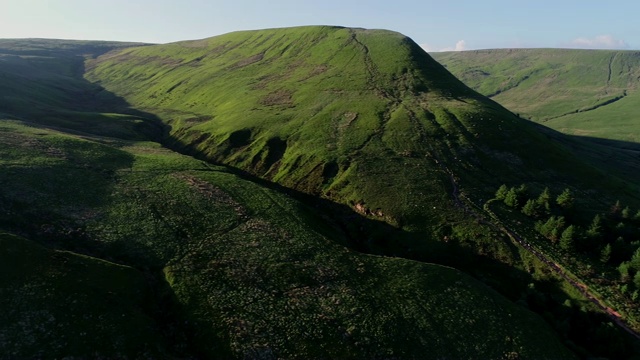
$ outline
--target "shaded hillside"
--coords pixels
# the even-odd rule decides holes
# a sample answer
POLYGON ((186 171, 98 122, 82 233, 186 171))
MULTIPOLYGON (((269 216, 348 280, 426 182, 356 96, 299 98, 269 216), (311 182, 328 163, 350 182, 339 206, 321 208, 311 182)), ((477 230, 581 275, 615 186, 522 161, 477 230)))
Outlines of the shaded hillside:
MULTIPOLYGON (((12 357, 201 358, 346 358, 445 358, 573 358, 556 333, 539 317, 458 270, 446 266, 364 254, 349 249, 357 239, 331 219, 336 213, 345 214, 355 225, 391 233, 398 231, 337 204, 295 200, 303 196, 264 182, 235 175, 234 171, 173 152, 156 143, 155 116, 131 108, 115 95, 82 79, 82 64, 77 57, 46 55, 14 57, 0 73, 14 83, 1 92, 3 108, 0 126, 0 230, 7 233, 0 236, 0 302, 9 309, 0 320, 0 353, 12 357), (70 67, 70 72, 58 72, 57 66, 70 67)), ((254 131, 235 133, 228 141, 236 145, 259 134, 254 131)), ((261 160, 267 164, 282 141, 268 139, 270 148, 261 160)), ((446 185, 449 175, 441 169, 442 180, 446 185)), ((437 196, 447 202, 447 191, 437 196)))
POLYGON ((109 263, 68 252, 48 250, 22 239, 2 234, 0 292, 10 312, 3 312, 0 333, 2 353, 23 357, 39 356, 47 348, 46 356, 158 357, 157 351, 175 355, 255 357, 379 357, 422 358, 426 356, 464 358, 479 356, 493 358, 515 353, 524 358, 569 356, 540 319, 457 270, 436 265, 358 254, 339 245, 343 236, 296 200, 234 176, 227 171, 163 149, 156 144, 109 138, 79 137, 41 128, 35 124, 3 120, 0 145, 2 195, 0 224, 3 229, 23 234, 45 246, 71 250, 107 259, 109 263), (114 264, 123 263, 141 270, 145 277, 131 268, 114 264), (149 288, 146 298, 140 293, 149 288))
POLYGON ((503 49, 431 54, 450 71, 469 86, 523 116, 565 133, 640 143, 637 129, 640 122, 640 114, 636 105, 640 99, 640 51, 577 50, 555 49, 503 49))
POLYGON ((158 325, 144 310, 151 294, 142 273, 130 268, 94 258, 63 251, 46 249, 32 241, 0 232, 0 303, 3 309, 0 316, 0 348, 3 358, 49 358, 69 356, 97 356, 107 354, 136 357, 158 357, 167 349, 160 335, 158 325))
POLYGON ((115 103, 126 106, 113 95, 98 96, 102 89, 85 81, 82 77, 86 60, 114 49, 143 44, 130 43, 29 39, 14 40, 0 39, 0 114, 7 116, 33 119, 37 118, 40 123, 52 126, 69 126, 96 134, 101 133, 106 135, 133 136, 134 128, 141 122, 132 117, 112 116, 109 113, 115 103))

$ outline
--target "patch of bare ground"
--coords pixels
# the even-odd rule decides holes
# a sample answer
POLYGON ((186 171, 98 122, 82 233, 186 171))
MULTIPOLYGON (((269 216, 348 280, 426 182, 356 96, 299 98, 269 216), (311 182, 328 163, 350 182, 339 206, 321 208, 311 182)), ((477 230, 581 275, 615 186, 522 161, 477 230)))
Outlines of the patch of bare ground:
POLYGON ((262 52, 241 60, 230 66, 231 69, 236 69, 244 67, 258 62, 262 60, 263 60, 265 54, 266 53, 262 52))
POLYGON ((266 89, 267 88, 269 84, 281 82, 279 81, 286 79, 286 75, 282 74, 268 74, 270 75, 265 75, 258 78, 256 83, 252 85, 251 89, 256 90, 266 89))
POLYGON ((385 216, 384 212, 380 208, 374 209, 373 210, 368 208, 364 203, 360 202, 354 204, 353 206, 354 210, 359 213, 366 216, 372 216, 381 217, 381 218, 385 216))
POLYGON ((325 73, 329 68, 327 65, 321 64, 323 65, 318 65, 313 68, 307 75, 299 80, 299 82, 302 82, 321 74, 325 73))
POLYGON ((184 123, 187 124, 197 124, 213 120, 213 116, 209 115, 198 115, 184 120, 184 123))
POLYGON ((282 89, 270 93, 261 99, 260 103, 263 105, 268 106, 284 106, 289 107, 293 106, 292 92, 288 90, 282 89))
POLYGON ((228 194, 224 192, 224 191, 208 182, 191 175, 181 173, 183 174, 175 174, 174 177, 184 181, 204 197, 209 200, 232 207, 239 218, 248 218, 248 214, 245 208, 228 194))
MULTIPOLYGON (((297 61, 290 63, 286 70, 275 73, 268 74, 258 77, 256 82, 252 85, 252 89, 266 89, 270 85, 280 83, 291 78, 298 69, 304 65, 304 61, 297 61)), ((272 57, 264 61, 270 63, 276 62, 281 58, 277 56, 276 57, 272 57)))

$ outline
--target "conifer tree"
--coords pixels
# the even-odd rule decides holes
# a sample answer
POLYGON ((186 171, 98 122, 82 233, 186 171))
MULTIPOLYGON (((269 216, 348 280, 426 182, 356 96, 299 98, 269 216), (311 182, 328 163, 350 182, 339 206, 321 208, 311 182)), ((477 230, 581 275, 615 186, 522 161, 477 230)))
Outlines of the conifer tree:
POLYGON ((548 187, 546 187, 536 200, 536 204, 540 210, 544 212, 545 214, 549 215, 551 210, 551 196, 550 191, 548 187))
POLYGON ((550 191, 548 187, 545 187, 545 188, 539 196, 536 201, 542 205, 551 201, 551 196, 550 191))
POLYGON ((517 194, 521 196, 528 196, 528 186, 527 188, 526 184, 521 184, 516 190, 517 194))
POLYGON ((526 203, 522 209, 523 214, 530 217, 537 217, 538 215, 537 206, 535 201, 531 199, 528 199, 526 203))
POLYGON ((574 205, 575 199, 570 189, 566 188, 556 199, 556 202, 562 209, 567 210, 571 209, 574 205))
POLYGON ((635 283, 636 288, 640 288, 640 272, 637 272, 634 277, 633 279, 634 285, 635 283))
POLYGON ((612 252, 612 248, 611 244, 607 244, 603 249, 601 252, 600 259, 601 262, 606 264, 607 263, 610 261, 612 252))
POLYGON ((630 268, 640 272, 640 248, 638 248, 634 253, 629 263, 630 268))
POLYGON ((510 207, 516 208, 519 206, 518 197, 517 193, 515 188, 511 188, 507 193, 504 200, 505 205, 509 206, 510 207))
POLYGON ((564 217, 551 216, 546 222, 539 221, 535 225, 536 230, 540 232, 543 236, 555 243, 560 239, 564 229, 565 223, 564 217))
POLYGON ((560 246, 563 250, 568 251, 572 251, 574 247, 575 231, 576 233, 575 228, 572 224, 563 231, 560 240, 560 246))
POLYGON ((620 274, 621 278, 620 278, 622 282, 628 282, 630 279, 630 275, 629 271, 630 267, 628 262, 623 262, 618 266, 618 270, 620 274))
POLYGON ((631 219, 631 210, 628 205, 621 211, 621 214, 622 218, 626 220, 631 219))
POLYGON ((495 194, 495 198, 499 200, 504 200, 509 190, 505 183, 498 188, 498 189, 495 194))
POLYGON ((598 214, 596 214, 589 227, 586 232, 587 236, 591 238, 592 239, 596 239, 601 237, 603 233, 602 222, 602 217, 598 214))

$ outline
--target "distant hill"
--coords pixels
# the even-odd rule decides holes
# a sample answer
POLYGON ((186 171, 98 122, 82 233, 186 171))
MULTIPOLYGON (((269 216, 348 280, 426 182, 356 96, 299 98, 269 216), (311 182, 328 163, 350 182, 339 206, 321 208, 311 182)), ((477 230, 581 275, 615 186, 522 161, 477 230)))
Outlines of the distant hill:
POLYGON ((640 204, 632 179, 585 160, 569 138, 522 119, 461 83, 411 40, 396 32, 334 27, 303 27, 232 33, 208 39, 163 45, 101 44, 46 41, 37 44, 40 53, 16 53, 17 49, 34 47, 33 42, 13 42, 0 49, 0 231, 0 263, 7 267, 0 278, 1 301, 22 306, 0 318, 0 353, 25 358, 42 356, 43 343, 51 357, 194 358, 569 358, 593 356, 629 358, 637 351, 632 329, 638 329, 639 309, 633 303, 636 244, 631 239, 638 230, 632 213, 640 204), (582 223, 605 211, 599 227, 588 233, 582 223), (126 321, 99 321, 105 309, 123 314, 126 321), (104 346, 77 338, 70 342, 70 333, 102 338, 104 346), (617 246, 603 263, 599 258, 605 244, 617 246), (525 215, 525 204, 537 202, 539 214, 525 215), (20 326, 47 319, 35 332, 20 326), (627 273, 621 281, 617 266, 626 261, 627 273), (617 198, 625 201, 618 211, 609 210, 617 198), (576 236, 564 229, 573 222, 576 236), (78 303, 66 294, 79 293, 78 303), (125 273, 130 282, 117 281, 125 273), (18 329, 28 336, 13 336, 18 329))
POLYGON ((145 43, 127 42, 103 41, 75 40, 49 39, 34 38, 26 39, 0 39, 0 47, 3 55, 15 55, 37 57, 48 57, 65 58, 78 56, 87 57, 95 57, 110 51, 127 47, 150 45, 145 43))
POLYGON ((466 84, 520 115, 565 133, 639 143, 640 111, 636 105, 640 99, 640 52, 632 51, 546 49, 502 49, 439 53, 431 55, 466 84))

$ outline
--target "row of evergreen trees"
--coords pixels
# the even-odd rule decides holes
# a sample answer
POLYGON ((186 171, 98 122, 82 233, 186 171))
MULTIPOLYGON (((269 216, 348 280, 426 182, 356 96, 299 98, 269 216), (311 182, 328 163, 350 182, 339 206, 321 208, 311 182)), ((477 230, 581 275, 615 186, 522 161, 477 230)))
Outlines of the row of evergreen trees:
POLYGON ((552 214, 552 206, 555 205, 562 211, 568 211, 572 209, 575 202, 575 198, 572 192, 567 188, 559 195, 554 200, 549 188, 545 188, 536 199, 531 198, 527 186, 523 184, 518 187, 513 187, 509 188, 504 183, 496 192, 495 196, 497 200, 502 200, 507 206, 521 210, 525 215, 536 218, 547 216, 552 214))
MULTIPOLYGON (((621 281, 620 290, 633 301, 640 299, 640 210, 635 212, 617 202, 605 213, 597 214, 591 219, 580 206, 584 201, 577 201, 575 194, 568 188, 554 195, 548 187, 538 194, 534 194, 524 185, 509 187, 502 185, 496 192, 495 197, 509 207, 521 212, 535 221, 535 229, 546 238, 568 253, 580 252, 600 261, 613 271, 617 263, 621 281)), ((608 321, 595 326, 588 313, 571 305, 560 306, 549 299, 545 299, 545 294, 538 291, 529 291, 524 295, 527 306, 533 310, 548 315, 558 331, 571 340, 588 338, 595 339, 593 350, 600 354, 605 354, 611 358, 622 358, 633 352, 633 348, 621 338, 608 321), (608 344, 601 348, 596 348, 599 341, 608 344)))
MULTIPOLYGON (((495 197, 509 207, 522 213, 535 221, 535 229, 554 244, 568 253, 582 252, 593 259, 601 262, 612 270, 617 266, 620 276, 619 290, 630 298, 634 305, 640 298, 640 210, 634 213, 629 207, 623 207, 618 200, 606 213, 596 214, 592 219, 584 214, 580 207, 583 201, 578 201, 571 189, 565 189, 556 196, 547 188, 538 194, 533 194, 524 184, 513 188, 502 185, 496 192, 495 197)), ((633 353, 634 349, 617 334, 611 322, 603 322, 596 326, 590 322, 590 314, 569 304, 565 306, 559 306, 541 292, 531 290, 525 294, 526 303, 532 310, 548 314, 558 330, 570 339, 598 339, 593 343, 602 342, 608 344, 597 350, 595 344, 593 350, 601 354, 606 354, 611 358, 621 358, 633 353)))
POLYGON ((575 204, 576 200, 575 196, 569 188, 565 189, 558 195, 554 197, 549 189, 545 188, 537 197, 532 197, 526 186, 510 187, 503 185, 496 191, 495 197, 506 205, 521 212, 527 216, 536 219, 535 228, 540 234, 567 252, 578 251, 586 254, 606 264, 617 265, 623 283, 632 283, 640 290, 640 210, 633 213, 629 207, 623 207, 619 201, 614 204, 607 213, 595 215, 589 224, 581 223, 576 214, 575 204))

